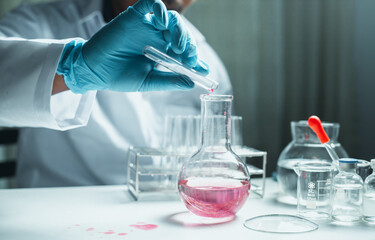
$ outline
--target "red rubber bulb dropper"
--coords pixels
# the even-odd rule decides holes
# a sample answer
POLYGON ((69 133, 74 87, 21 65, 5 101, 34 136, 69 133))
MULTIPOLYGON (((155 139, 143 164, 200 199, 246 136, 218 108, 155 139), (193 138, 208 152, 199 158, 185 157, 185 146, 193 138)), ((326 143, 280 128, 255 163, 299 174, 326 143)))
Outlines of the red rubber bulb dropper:
POLYGON ((328 153, 336 165, 339 161, 339 158, 337 154, 333 148, 332 148, 328 142, 330 141, 330 140, 324 129, 320 120, 319 117, 315 116, 311 116, 310 118, 309 116, 308 123, 309 127, 313 130, 318 137, 320 141, 324 146, 328 152, 328 153))
POLYGON ((309 116, 308 123, 309 127, 313 130, 318 137, 321 143, 323 144, 329 142, 330 140, 323 127, 320 118, 316 116, 311 116, 310 118, 309 116))

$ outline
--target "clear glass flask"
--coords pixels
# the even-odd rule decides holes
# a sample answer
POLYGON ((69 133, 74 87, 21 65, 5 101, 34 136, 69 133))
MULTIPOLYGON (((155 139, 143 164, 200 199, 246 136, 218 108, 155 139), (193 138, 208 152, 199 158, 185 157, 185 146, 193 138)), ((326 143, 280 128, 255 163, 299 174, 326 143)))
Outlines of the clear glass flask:
POLYGON ((373 223, 375 224, 375 159, 371 159, 371 168, 373 169, 373 173, 366 178, 364 184, 364 192, 363 207, 363 211, 364 219, 366 222, 373 223))
POLYGON ((249 195, 250 185, 250 176, 246 166, 242 160, 231 150, 231 107, 233 96, 229 95, 209 95, 201 95, 202 137, 202 144, 198 152, 189 159, 185 161, 179 174, 179 180, 178 185, 180 197, 188 209, 193 213, 200 216, 218 218, 232 217, 242 207, 249 195))
POLYGON ((332 184, 333 188, 332 211, 332 220, 336 222, 353 223, 358 222, 362 220, 362 212, 363 190, 363 181, 361 177, 356 173, 356 169, 358 160, 350 158, 339 159, 339 172, 334 178, 332 184))
MULTIPOLYGON (((305 161, 314 161, 319 160, 327 162, 332 162, 331 158, 326 149, 317 136, 309 126, 307 121, 292 121, 291 125, 292 141, 284 148, 279 157, 277 165, 277 176, 279 188, 279 195, 277 199, 280 202, 291 204, 297 204, 297 181, 298 177, 293 168, 299 163, 305 161)), ((322 125, 325 131, 330 139, 329 144, 335 151, 340 158, 347 158, 348 154, 338 141, 339 131, 339 123, 331 123, 323 122, 322 125)))

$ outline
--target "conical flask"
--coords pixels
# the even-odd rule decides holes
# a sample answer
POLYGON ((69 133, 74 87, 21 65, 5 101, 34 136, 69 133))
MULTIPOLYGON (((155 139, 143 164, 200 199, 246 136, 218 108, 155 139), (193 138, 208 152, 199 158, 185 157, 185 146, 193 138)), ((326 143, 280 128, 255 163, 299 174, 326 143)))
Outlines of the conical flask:
POLYGON ((242 160, 232 151, 230 142, 231 136, 231 107, 233 96, 229 95, 209 95, 201 95, 202 143, 200 149, 189 159, 185 161, 179 174, 179 178, 178 185, 180 196, 187 208, 193 213, 200 216, 217 218, 221 218, 233 216, 242 207, 249 195, 250 187, 250 176, 246 166, 242 160))

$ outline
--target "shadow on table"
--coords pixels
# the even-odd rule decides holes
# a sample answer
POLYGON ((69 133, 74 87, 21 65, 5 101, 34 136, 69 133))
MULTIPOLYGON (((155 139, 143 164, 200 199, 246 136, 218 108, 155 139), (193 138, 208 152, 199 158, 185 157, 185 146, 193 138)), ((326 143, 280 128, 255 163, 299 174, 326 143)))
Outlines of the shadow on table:
POLYGON ((285 201, 279 200, 281 199, 278 195, 277 193, 273 194, 272 193, 271 197, 264 199, 264 203, 265 202, 270 205, 275 206, 282 206, 284 208, 288 209, 295 210, 297 209, 297 205, 296 203, 292 203, 285 201))
POLYGON ((200 217, 193 214, 187 211, 183 211, 185 212, 181 212, 169 215, 163 218, 162 220, 167 223, 179 226, 186 227, 207 227, 215 225, 224 224, 232 221, 237 217, 233 216, 232 216, 224 218, 212 218, 200 217))

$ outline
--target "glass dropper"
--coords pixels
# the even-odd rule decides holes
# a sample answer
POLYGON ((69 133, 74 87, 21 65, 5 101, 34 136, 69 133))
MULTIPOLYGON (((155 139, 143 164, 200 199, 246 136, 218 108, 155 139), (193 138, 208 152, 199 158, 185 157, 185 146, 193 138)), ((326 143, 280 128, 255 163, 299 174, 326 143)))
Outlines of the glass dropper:
POLYGON ((308 120, 308 124, 309 126, 315 133, 318 137, 321 143, 323 144, 334 163, 338 165, 339 161, 339 158, 337 154, 334 149, 333 149, 329 143, 330 139, 325 131, 323 127, 320 119, 316 116, 310 116, 308 120))

